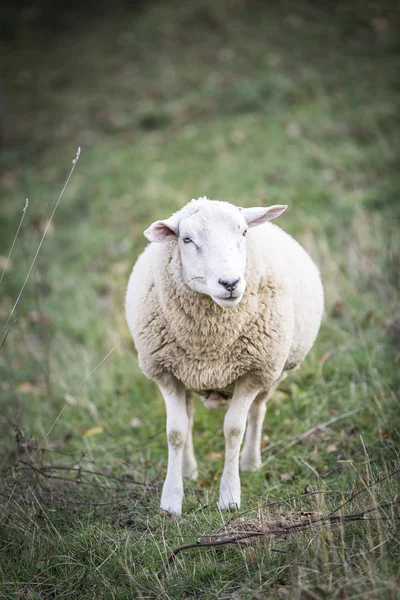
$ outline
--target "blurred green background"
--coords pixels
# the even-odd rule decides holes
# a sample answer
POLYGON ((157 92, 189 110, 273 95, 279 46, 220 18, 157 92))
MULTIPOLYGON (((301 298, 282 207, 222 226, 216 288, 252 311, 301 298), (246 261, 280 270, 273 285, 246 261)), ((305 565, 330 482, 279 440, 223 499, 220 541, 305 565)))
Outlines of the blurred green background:
MULTIPOLYGON (((398 382, 399 336, 399 116, 400 18, 397 2, 339 2, 234 0, 167 2, 20 2, 5 6, 0 17, 0 205, 0 327, 7 321, 79 146, 82 153, 43 243, 0 350, 0 440, 3 483, 1 595, 7 598, 139 598, 224 598, 354 598, 397 597, 398 546, 393 539, 395 512, 389 520, 349 529, 337 538, 327 530, 320 536, 283 541, 276 553, 266 547, 248 551, 236 549, 190 555, 161 580, 155 574, 172 548, 222 523, 216 503, 223 458, 222 414, 196 407, 195 444, 201 480, 188 484, 183 518, 177 522, 157 513, 159 490, 167 460, 163 402, 154 385, 141 376, 124 320, 124 292, 130 270, 145 245, 143 230, 192 199, 204 195, 246 206, 285 203, 290 207, 278 224, 298 239, 319 263, 326 292, 326 314, 318 341, 302 369, 285 382, 268 411, 263 442, 265 461, 261 472, 243 476, 243 508, 300 494, 306 489, 352 492, 392 473, 397 468, 399 433, 398 382), (52 467, 97 471, 85 493, 71 481, 54 480, 52 467), (11 256, 7 259, 27 197, 30 203, 11 256), (126 491, 128 477, 153 486, 126 491), (333 419, 333 425, 321 427, 297 444, 297 436, 333 419), (48 477, 36 475, 21 460, 42 470, 48 477), (120 478, 117 489, 108 475, 120 478)), ((398 490, 398 479, 391 477, 353 509, 361 509, 368 501, 390 501, 398 490)), ((335 508, 340 499, 327 495, 322 511, 335 508)))

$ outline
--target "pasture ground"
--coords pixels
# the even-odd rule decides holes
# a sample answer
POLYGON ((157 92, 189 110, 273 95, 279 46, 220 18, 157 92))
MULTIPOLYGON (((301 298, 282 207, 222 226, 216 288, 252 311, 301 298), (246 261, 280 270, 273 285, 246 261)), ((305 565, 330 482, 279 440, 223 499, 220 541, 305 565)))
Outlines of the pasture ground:
POLYGON ((110 20, 99 14, 58 24, 53 32, 25 27, 13 42, 2 42, 3 78, 8 107, 8 141, 1 154, 0 272, 6 267, 1 284, 0 315, 5 324, 21 287, 79 145, 83 153, 47 233, 33 271, 11 320, 18 317, 0 351, 1 474, 0 597, 37 599, 214 598, 366 599, 399 597, 399 455, 398 361, 400 333, 398 297, 400 176, 397 161, 399 145, 399 15, 396 3, 227 2, 182 3, 173 0, 117 10, 110 20), (232 516, 219 513, 216 504, 223 461, 222 412, 208 412, 198 403, 195 421, 195 447, 201 469, 198 483, 187 483, 183 518, 172 518, 158 512, 159 489, 166 471, 165 411, 158 390, 140 374, 123 315, 124 290, 131 267, 146 242, 141 232, 155 219, 165 217, 192 198, 205 195, 243 205, 289 203, 290 209, 278 223, 305 245, 320 266, 326 292, 326 314, 317 343, 301 369, 283 383, 266 415, 262 471, 242 476, 244 517, 270 520, 317 518, 345 504, 336 514, 349 515, 371 510, 360 521, 323 523, 281 535, 269 534, 256 544, 196 548, 182 551, 167 569, 163 564, 174 548, 210 535, 232 516), (8 265, 6 261, 27 197, 29 206, 8 265))

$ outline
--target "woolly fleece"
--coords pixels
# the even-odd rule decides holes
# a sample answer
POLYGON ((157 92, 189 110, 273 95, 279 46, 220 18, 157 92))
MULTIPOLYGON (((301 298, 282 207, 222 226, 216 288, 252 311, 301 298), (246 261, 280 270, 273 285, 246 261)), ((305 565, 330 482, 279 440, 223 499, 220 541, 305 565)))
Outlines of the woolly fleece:
MULTIPOLYGON (((313 345, 320 325, 323 311, 323 291, 318 270, 309 256, 297 242, 277 226, 267 223, 249 230, 247 238, 246 289, 240 304, 232 308, 221 308, 209 296, 192 291, 182 280, 179 246, 176 242, 150 243, 135 264, 128 285, 126 300, 126 317, 138 354, 140 367, 148 378, 158 381, 164 372, 172 373, 188 389, 199 391, 218 390, 231 392, 235 381, 241 376, 251 373, 266 390, 287 370, 297 367, 313 345)), ((194 201, 201 211, 201 203, 213 204, 213 201, 194 201)))

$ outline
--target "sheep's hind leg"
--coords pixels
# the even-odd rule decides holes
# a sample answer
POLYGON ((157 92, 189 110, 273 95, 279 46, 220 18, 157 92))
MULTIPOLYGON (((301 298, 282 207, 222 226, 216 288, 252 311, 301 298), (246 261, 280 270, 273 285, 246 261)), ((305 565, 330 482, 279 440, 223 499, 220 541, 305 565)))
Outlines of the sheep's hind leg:
POLYGON ((250 406, 260 390, 260 386, 255 383, 251 378, 244 378, 236 382, 233 396, 225 416, 224 423, 225 447, 225 464, 221 480, 220 493, 218 505, 221 510, 232 508, 240 508, 241 492, 240 487, 239 464, 239 453, 245 430, 248 413, 250 406))
POLYGON ((165 401, 167 416, 168 464, 166 479, 163 486, 161 500, 161 509, 176 515, 180 515, 182 510, 182 503, 184 494, 182 473, 184 448, 188 433, 189 425, 189 419, 186 409, 186 391, 184 387, 176 378, 171 375, 165 375, 162 381, 159 381, 158 384, 165 401))
POLYGON ((270 388, 259 393, 253 402, 249 410, 245 440, 240 462, 240 467, 242 471, 255 471, 262 467, 261 450, 261 443, 262 429, 266 411, 266 403, 276 389, 280 382, 287 376, 284 371, 281 376, 270 388))
POLYGON ((186 399, 186 408, 189 421, 188 432, 183 452, 183 476, 187 477, 193 480, 196 480, 198 476, 198 472, 197 463, 194 454, 192 432, 193 425, 194 407, 193 399, 188 391, 186 399))
POLYGON ((242 471, 256 471, 262 466, 261 451, 261 441, 262 429, 266 411, 266 403, 269 396, 269 392, 261 392, 254 400, 249 410, 244 445, 240 461, 240 467, 242 471))

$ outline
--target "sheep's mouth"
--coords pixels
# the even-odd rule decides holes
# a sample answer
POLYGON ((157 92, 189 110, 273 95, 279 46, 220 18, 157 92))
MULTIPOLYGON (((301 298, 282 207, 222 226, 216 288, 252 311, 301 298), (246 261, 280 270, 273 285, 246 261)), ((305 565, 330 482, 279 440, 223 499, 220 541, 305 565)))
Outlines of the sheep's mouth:
POLYGON ((242 294, 236 295, 232 295, 232 294, 229 296, 213 296, 212 298, 216 304, 217 304, 223 308, 233 307, 237 305, 241 301, 242 297, 242 294))

